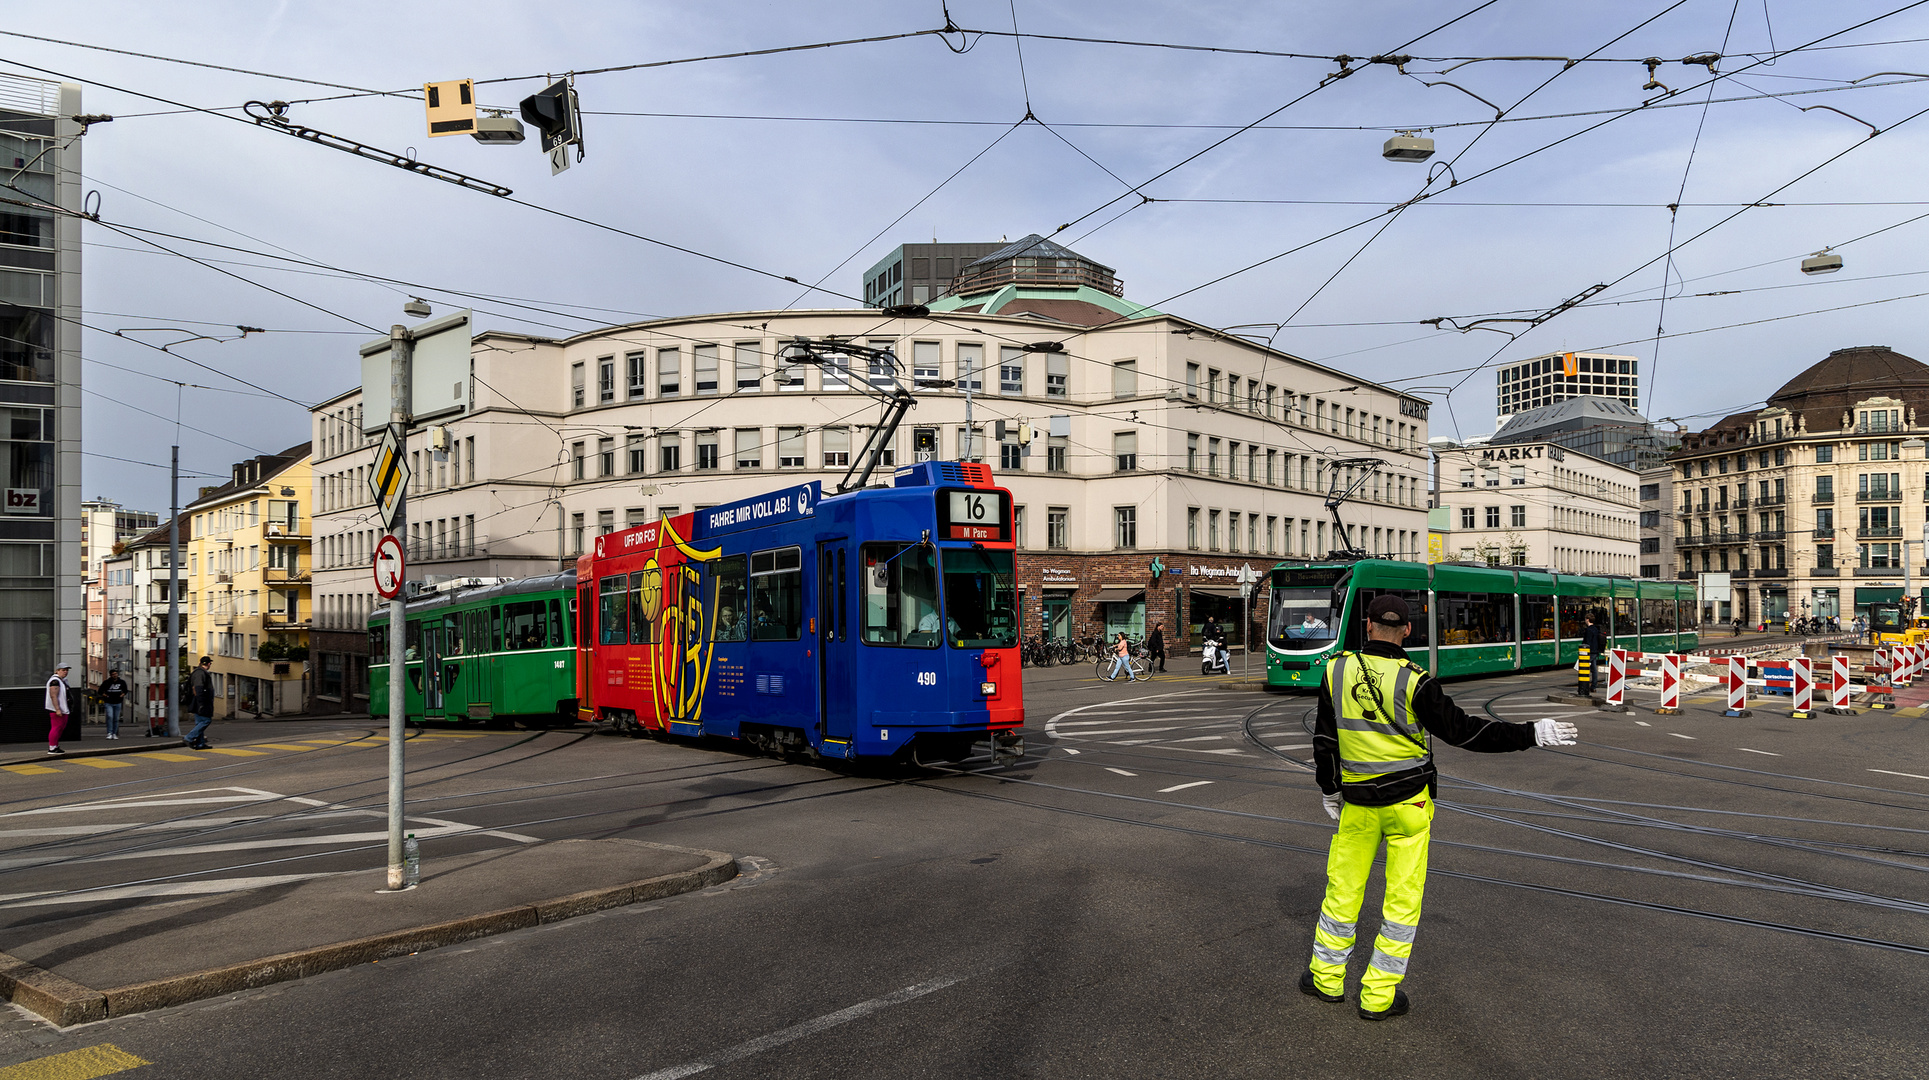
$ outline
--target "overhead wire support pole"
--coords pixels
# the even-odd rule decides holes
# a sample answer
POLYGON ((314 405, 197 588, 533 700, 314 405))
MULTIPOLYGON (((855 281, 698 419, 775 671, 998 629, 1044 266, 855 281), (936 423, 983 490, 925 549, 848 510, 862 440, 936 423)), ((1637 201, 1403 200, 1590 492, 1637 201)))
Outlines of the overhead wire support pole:
POLYGON ((423 162, 312 128, 291 123, 283 115, 287 104, 250 101, 243 106, 248 116, 256 125, 371 160, 387 164, 472 190, 501 197, 513 195, 513 189, 423 162))
POLYGON ((177 444, 171 448, 169 548, 169 605, 166 635, 166 699, 165 706, 166 728, 168 735, 176 738, 180 737, 179 714, 180 621, 180 554, 178 485, 179 475, 179 448, 177 444))
MULTIPOLYGON (((399 891, 405 888, 404 845, 404 795, 406 720, 406 626, 405 622, 406 590, 402 581, 389 603, 389 653, 388 708, 389 712, 387 890, 399 891)), ((390 327, 391 429, 399 447, 405 448, 412 404, 410 398, 413 339, 407 327, 398 324, 390 327)), ((406 507, 408 476, 404 472, 389 533, 406 549, 406 507)), ((425 694, 434 675, 425 671, 425 694)))
POLYGON ((1377 457, 1353 457, 1333 459, 1326 466, 1333 479, 1330 490, 1324 501, 1324 506, 1333 516, 1336 547, 1332 554, 1334 558, 1366 558, 1369 553, 1353 543, 1340 516, 1339 507, 1351 498, 1385 462, 1377 457), (1360 474, 1343 492, 1340 488, 1341 469, 1356 468, 1361 470, 1360 474))

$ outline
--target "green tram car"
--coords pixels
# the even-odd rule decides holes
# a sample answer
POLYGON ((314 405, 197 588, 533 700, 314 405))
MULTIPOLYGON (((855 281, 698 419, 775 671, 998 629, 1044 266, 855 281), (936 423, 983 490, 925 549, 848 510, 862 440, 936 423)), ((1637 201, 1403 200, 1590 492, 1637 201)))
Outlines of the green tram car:
MULTIPOLYGON (((421 595, 406 604, 406 716, 409 721, 483 721, 495 726, 545 727, 576 720, 574 617, 575 575, 573 571, 421 595)), ((389 701, 389 615, 385 608, 369 616, 369 698, 371 715, 387 716, 389 701)))
POLYGON ((1698 612, 1693 584, 1644 578, 1581 576, 1527 568, 1362 560, 1344 563, 1281 563, 1271 571, 1268 636, 1268 682, 1270 687, 1316 689, 1324 674, 1325 660, 1339 650, 1361 647, 1366 606, 1378 595, 1392 593, 1405 599, 1414 614, 1413 629, 1404 647, 1429 670, 1445 678, 1575 664, 1586 613, 1593 609, 1612 647, 1651 652, 1692 652, 1698 642, 1698 612))

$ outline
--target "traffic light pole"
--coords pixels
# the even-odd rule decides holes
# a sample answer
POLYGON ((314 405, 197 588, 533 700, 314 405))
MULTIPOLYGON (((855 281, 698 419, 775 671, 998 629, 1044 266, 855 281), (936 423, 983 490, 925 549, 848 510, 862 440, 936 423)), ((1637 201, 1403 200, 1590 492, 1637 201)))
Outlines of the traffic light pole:
MULTIPOLYGON (((406 651, 405 590, 399 581, 396 594, 389 602, 389 658, 388 851, 387 889, 394 892, 404 889, 404 789, 406 721, 406 651)), ((410 395, 413 341, 408 329, 400 324, 391 327, 390 423, 398 442, 398 453, 404 453, 411 406, 410 395)), ((390 534, 406 547, 406 517, 407 477, 405 472, 395 514, 390 523, 390 534)))

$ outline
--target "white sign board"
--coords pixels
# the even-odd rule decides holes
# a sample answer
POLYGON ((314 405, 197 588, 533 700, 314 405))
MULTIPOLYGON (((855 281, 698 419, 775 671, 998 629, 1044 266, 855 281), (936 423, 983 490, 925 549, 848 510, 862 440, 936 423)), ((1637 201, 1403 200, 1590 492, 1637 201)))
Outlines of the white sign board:
POLYGON ((1705 572, 1698 575, 1698 592, 1702 601, 1732 601, 1731 575, 1727 572, 1705 572))
MULTIPOLYGON (((410 388, 410 420, 421 421, 464 413, 469 407, 472 311, 465 309, 411 328, 413 339, 410 388)), ((385 337, 361 345, 363 426, 364 434, 378 434, 391 420, 391 341, 385 337)))

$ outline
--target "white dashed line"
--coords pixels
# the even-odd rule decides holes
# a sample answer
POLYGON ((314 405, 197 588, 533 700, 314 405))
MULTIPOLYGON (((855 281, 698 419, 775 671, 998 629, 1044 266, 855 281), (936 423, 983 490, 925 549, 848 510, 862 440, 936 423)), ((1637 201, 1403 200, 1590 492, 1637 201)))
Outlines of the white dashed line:
POLYGON ((1867 771, 1871 772, 1923 780, 1929 780, 1929 776, 1872 768, 1867 771))
POLYGON ((1678 733, 1669 732, 1667 733, 1675 737, 1691 740, 1695 740, 1696 737, 1686 735, 1678 733))
POLYGON ((1159 793, 1169 793, 1195 787, 1208 785, 1214 782, 1207 780, 1202 780, 1172 786, 1163 789, 1159 789, 1159 793))
POLYGON ((1755 753, 1766 756, 1783 756, 1777 753, 1756 750, 1751 748, 1741 747, 1736 748, 1745 752, 1755 753))
POLYGON ((1647 727, 1653 726, 1647 722, 1637 720, 1635 723, 1640 726, 1647 727))
POLYGON ((1313 744, 1288 744, 1286 745, 1276 745, 1271 748, 1280 751, 1290 751, 1311 749, 1313 744))
POLYGON ((1120 775, 1130 777, 1139 775, 1124 769, 1113 767, 1106 767, 1106 771, 1120 775))
POLYGON ((1174 742, 1183 743, 1207 741, 1222 741, 1227 737, 1220 735, 1208 735, 1176 740, 1171 740, 1174 742))
POLYGON ((1079 750, 1067 747, 1063 747, 1064 752, 1070 755, 1077 755, 1081 753, 1079 750))

